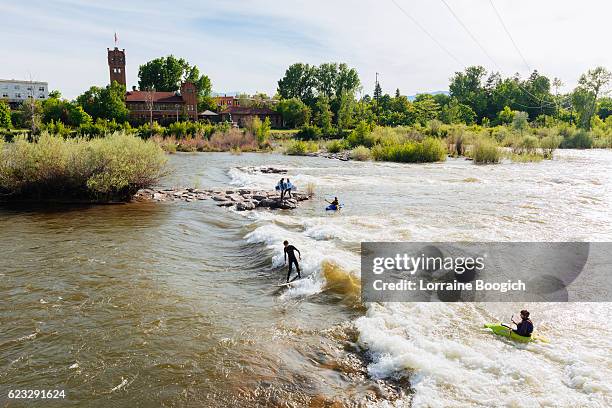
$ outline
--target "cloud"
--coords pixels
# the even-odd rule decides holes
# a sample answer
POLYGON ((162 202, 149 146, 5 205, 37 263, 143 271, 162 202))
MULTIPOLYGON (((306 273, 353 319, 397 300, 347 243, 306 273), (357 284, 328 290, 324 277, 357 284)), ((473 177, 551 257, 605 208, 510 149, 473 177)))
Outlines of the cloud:
MULTIPOLYGON (((375 72, 379 72, 383 89, 390 93, 399 87, 404 94, 447 89, 449 77, 464 66, 478 64, 508 75, 518 72, 525 77, 529 73, 499 23, 487 0, 446 0, 454 11, 492 57, 493 62, 485 55, 440 1, 395 0, 433 36, 460 60, 461 65, 451 58, 389 0, 285 1, 259 0, 158 2, 109 0, 95 3, 83 0, 44 1, 32 0, 25 2, 9 0, 2 5, 3 23, 1 30, 5 57, 0 65, 0 77, 44 80, 68 97, 75 97, 93 84, 103 85, 109 82, 105 48, 113 46, 113 32, 118 32, 120 48, 126 48, 128 85, 137 84, 138 66, 153 58, 170 54, 184 57, 210 76, 216 91, 275 92, 277 82, 289 64, 300 61, 318 64, 327 61, 343 61, 357 69, 364 84, 364 92, 371 93, 375 72)), ((578 2, 493 0, 530 66, 551 77, 558 76, 571 88, 581 73, 596 65, 612 66, 612 56, 604 43, 609 36, 607 17, 612 14, 612 3, 589 0, 578 2)))

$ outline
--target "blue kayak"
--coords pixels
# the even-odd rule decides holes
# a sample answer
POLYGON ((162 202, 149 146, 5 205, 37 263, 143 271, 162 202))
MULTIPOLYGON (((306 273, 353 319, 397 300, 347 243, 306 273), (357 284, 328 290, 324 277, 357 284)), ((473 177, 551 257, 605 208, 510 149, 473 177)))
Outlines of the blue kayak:
POLYGON ((326 211, 336 211, 342 208, 343 208, 343 204, 338 205, 338 206, 331 204, 326 207, 326 211))

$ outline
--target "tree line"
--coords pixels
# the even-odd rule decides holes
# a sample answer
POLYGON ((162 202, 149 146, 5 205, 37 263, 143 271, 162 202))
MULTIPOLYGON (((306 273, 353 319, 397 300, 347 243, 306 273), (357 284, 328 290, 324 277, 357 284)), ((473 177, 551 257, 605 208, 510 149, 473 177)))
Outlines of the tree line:
POLYGON ((397 89, 394 95, 384 94, 379 83, 375 84, 372 97, 368 94, 360 98, 355 97, 361 86, 357 72, 345 64, 329 63, 317 67, 301 63, 297 63, 290 66, 278 83, 277 96, 280 100, 276 106, 277 111, 282 114, 286 127, 317 126, 324 135, 352 127, 363 121, 384 126, 401 126, 424 125, 430 121, 437 120, 449 124, 476 124, 486 126, 511 124, 517 114, 537 126, 546 126, 563 122, 588 130, 596 121, 604 121, 612 115, 612 98, 605 96, 612 80, 612 74, 602 66, 588 71, 581 76, 575 89, 568 93, 558 92, 563 85, 558 78, 551 79, 536 70, 524 80, 518 74, 504 79, 498 72, 487 72, 482 66, 473 66, 454 74, 450 79, 448 93, 420 94, 411 100, 397 89))

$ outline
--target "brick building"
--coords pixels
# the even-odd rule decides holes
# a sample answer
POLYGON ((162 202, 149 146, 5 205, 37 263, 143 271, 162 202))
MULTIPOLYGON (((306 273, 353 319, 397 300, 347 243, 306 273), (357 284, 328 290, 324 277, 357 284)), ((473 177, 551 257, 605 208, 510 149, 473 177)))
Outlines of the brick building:
POLYGON ((130 121, 136 123, 141 123, 148 122, 151 118, 161 124, 184 120, 197 121, 198 117, 197 106, 197 91, 195 85, 190 82, 186 82, 181 85, 181 92, 140 91, 135 89, 126 93, 125 102, 129 111, 130 121))
MULTIPOLYGON (((151 118, 161 124, 184 120, 197 121, 198 117, 197 105, 198 99, 196 85, 190 82, 181 83, 180 91, 172 92, 138 90, 134 86, 131 91, 126 92, 125 99, 126 106, 129 111, 129 118, 131 123, 147 123, 151 118)), ((126 86, 125 59, 125 50, 120 50, 116 47, 112 50, 107 48, 110 82, 114 81, 126 86)))
POLYGON ((229 96, 226 95, 222 96, 217 96, 213 98, 213 99, 217 105, 219 110, 223 110, 229 107, 234 106, 240 106, 240 103, 239 99, 234 96, 229 96))
POLYGON ((220 112, 221 120, 222 121, 232 122, 243 128, 253 117, 257 116, 262 121, 269 117, 272 128, 277 128, 282 126, 282 118, 280 114, 266 107, 252 107, 230 106, 220 112))

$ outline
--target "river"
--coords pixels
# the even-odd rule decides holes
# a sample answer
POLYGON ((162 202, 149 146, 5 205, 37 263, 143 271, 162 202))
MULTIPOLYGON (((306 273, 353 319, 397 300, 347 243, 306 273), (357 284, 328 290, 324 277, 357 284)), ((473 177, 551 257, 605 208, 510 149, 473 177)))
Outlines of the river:
POLYGON ((288 169, 291 180, 303 190, 311 183, 317 195, 293 211, 256 211, 240 213, 215 206, 213 200, 62 208, 0 208, 0 405, 17 406, 169 407, 432 406, 610 406, 612 402, 612 331, 608 326, 612 313, 609 303, 521 304, 359 303, 359 250, 361 241, 610 241, 612 237, 612 151, 560 151, 555 160, 537 163, 478 166, 461 159, 422 165, 341 161, 270 154, 179 154, 170 156, 171 174, 161 182, 165 186, 271 188, 280 176, 248 170, 247 166, 274 166, 288 169), (527 306, 540 332, 552 340, 550 344, 515 345, 481 330, 482 323, 501 320, 527 306), (283 279, 282 241, 286 238, 302 251, 305 279, 288 290, 274 286, 283 279), (7 400, 8 389, 65 389, 64 400, 7 400), (337 195, 346 206, 340 213, 325 213, 323 198, 337 195))

